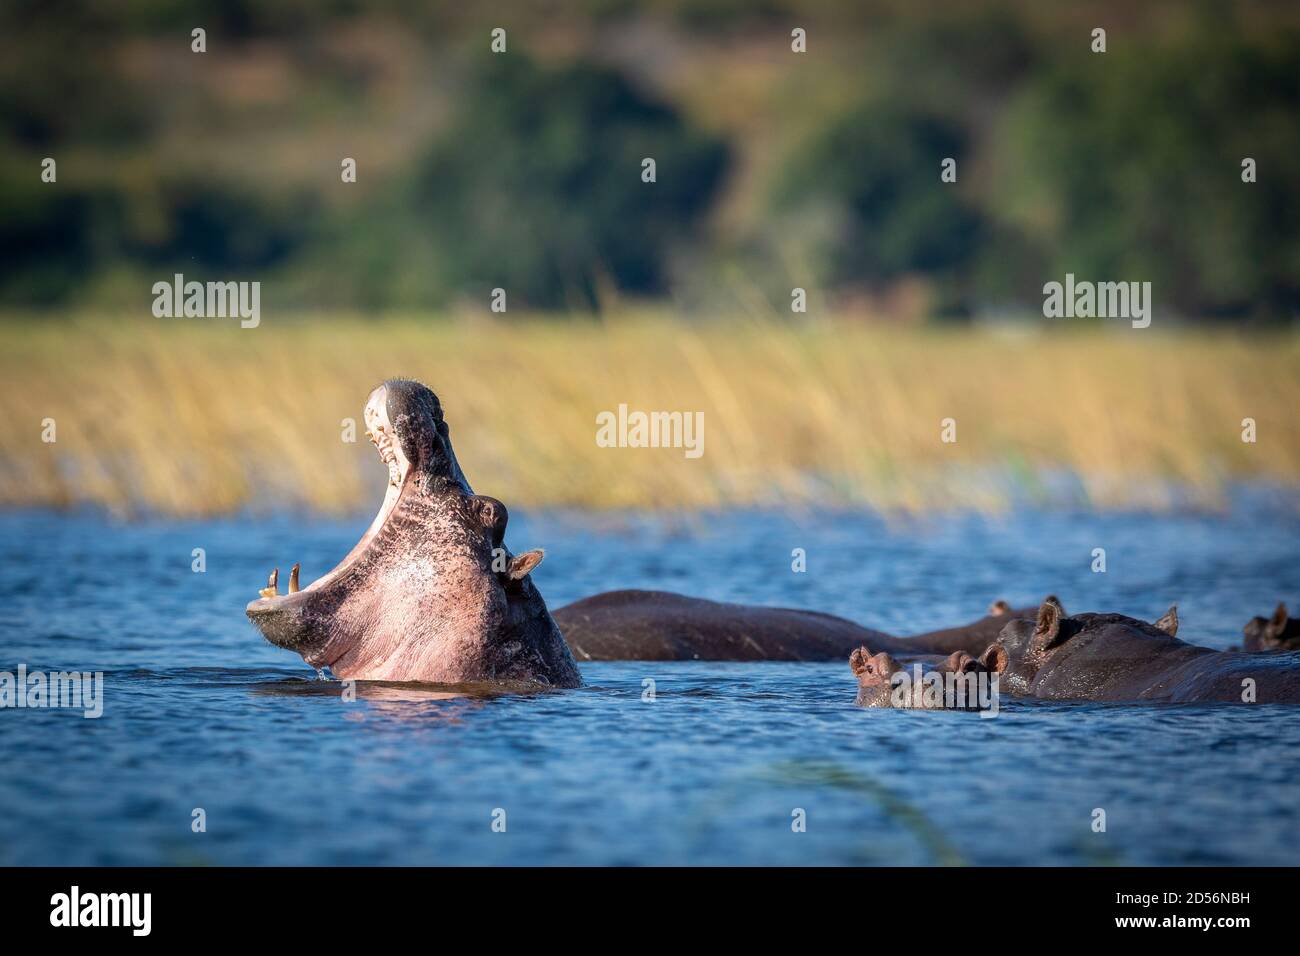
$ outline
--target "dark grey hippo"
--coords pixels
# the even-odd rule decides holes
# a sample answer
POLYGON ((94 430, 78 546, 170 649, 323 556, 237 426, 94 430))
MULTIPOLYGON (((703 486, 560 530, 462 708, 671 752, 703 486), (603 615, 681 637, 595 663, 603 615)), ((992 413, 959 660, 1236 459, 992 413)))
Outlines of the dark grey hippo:
POLYGON ((1175 636, 1178 626, 1175 608, 1153 625, 1123 615, 1086 613, 1069 617, 1059 603, 1049 597, 1040 607, 1035 618, 1012 620, 982 656, 980 662, 1000 675, 1003 692, 1053 700, 1300 703, 1300 653, 1258 654, 1215 650, 1186 643, 1175 636))
POLYGON ((994 641, 1011 614, 1034 614, 1034 609, 1013 610, 1002 601, 996 602, 985 617, 966 625, 902 638, 860 626, 843 618, 815 611, 733 604, 651 590, 621 590, 597 594, 557 609, 553 614, 576 658, 581 661, 610 660, 758 660, 823 661, 842 660, 862 645, 899 655, 947 654, 960 650, 976 656, 994 641))
POLYGON ((560 687, 577 687, 581 682, 575 662, 529 573, 543 557, 539 550, 513 555, 503 543, 509 515, 501 501, 473 494, 456 460, 438 398, 425 385, 394 379, 372 390, 364 409, 367 432, 389 470, 389 482, 379 514, 358 543, 336 568, 300 590, 296 564, 291 572, 287 594, 277 594, 278 573, 273 571, 267 588, 246 609, 247 616, 272 644, 296 651, 313 667, 330 667, 338 678, 459 684, 487 682, 560 687))
POLYGON ((1244 640, 1243 647, 1246 652, 1300 651, 1300 621, 1290 619, 1285 603, 1279 603, 1271 618, 1255 617, 1243 628, 1244 640))
POLYGON ((863 707, 922 709, 944 709, 997 710, 997 677, 983 663, 964 651, 955 651, 945 658, 917 659, 908 665, 902 664, 887 652, 872 653, 866 646, 854 650, 849 659, 850 667, 858 683, 857 705, 863 707))

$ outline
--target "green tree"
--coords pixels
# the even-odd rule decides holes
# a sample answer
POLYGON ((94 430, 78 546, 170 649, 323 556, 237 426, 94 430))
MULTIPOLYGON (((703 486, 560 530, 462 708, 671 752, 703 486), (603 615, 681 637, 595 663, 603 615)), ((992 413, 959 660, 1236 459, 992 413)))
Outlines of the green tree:
POLYGON ((1113 45, 1110 53, 1062 61, 1025 88, 1010 111, 1002 138, 1005 174, 989 205, 990 213, 1021 232, 1040 252, 1053 278, 1071 271, 1081 278, 1151 281, 1157 299, 1193 316, 1248 313, 1294 314, 1300 304, 1300 182, 1293 173, 1300 147, 1300 36, 1291 31, 1248 42, 1224 26, 1154 48, 1113 45), (1241 162, 1246 156, 1257 160, 1258 182, 1243 183, 1241 162))
POLYGON ((434 275, 440 292, 481 292, 499 286, 508 289, 512 302, 537 307, 597 307, 602 283, 627 292, 651 294, 663 291, 672 252, 689 243, 715 195, 727 163, 727 151, 719 140, 694 128, 681 115, 641 93, 619 74, 583 63, 550 70, 512 53, 509 57, 490 56, 480 63, 452 121, 422 161, 401 200, 422 236, 412 247, 431 257, 420 272, 434 275), (654 158, 657 182, 642 182, 642 160, 654 158))
POLYGON ((824 265, 821 280, 833 284, 886 281, 917 272, 946 283, 958 278, 975 254, 980 228, 979 214, 964 200, 957 184, 941 182, 941 163, 946 157, 958 160, 958 180, 966 148, 962 130, 950 121, 893 103, 868 102, 838 117, 788 160, 774 190, 772 209, 778 217, 797 215, 801 208, 822 208, 832 227, 822 231, 808 257, 824 265))

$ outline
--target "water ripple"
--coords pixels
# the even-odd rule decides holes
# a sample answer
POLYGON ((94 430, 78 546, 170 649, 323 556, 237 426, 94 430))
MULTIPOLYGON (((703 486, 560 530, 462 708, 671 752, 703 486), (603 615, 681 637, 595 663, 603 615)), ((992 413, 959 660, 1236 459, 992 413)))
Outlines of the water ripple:
MULTIPOLYGON (((307 579, 326 571, 351 545, 366 522, 243 520, 122 525, 95 515, 0 514, 0 668, 103 670, 105 711, 98 721, 57 710, 0 710, 0 746, 15 759, 0 780, 0 864, 734 863, 1089 864, 1293 863, 1300 849, 1294 786, 1300 772, 1300 722, 1291 708, 1007 702, 1002 716, 857 710, 844 664, 586 663, 581 690, 528 694, 361 682, 354 701, 291 655, 262 642, 241 613, 270 566, 300 560, 307 579), (189 569, 194 547, 206 550, 207 572, 189 569), (506 812, 506 833, 491 829, 498 808, 506 812), (198 808, 206 813, 206 833, 190 826, 198 808), (1091 827, 1097 809, 1106 811, 1106 832, 1091 827), (643 699, 645 677, 654 679, 654 701, 643 699)), ((1221 648, 1237 640, 1245 620, 1285 598, 1300 602, 1295 518, 1244 509, 1224 517, 1017 513, 1001 521, 973 515, 889 525, 870 515, 716 514, 682 525, 633 516, 604 525, 566 515, 515 516, 510 536, 548 547, 548 560, 534 576, 553 605, 613 587, 676 587, 714 598, 821 608, 897 633, 973 618, 995 597, 1023 603, 1055 591, 1070 609, 1106 608, 1153 619, 1177 600, 1187 638, 1221 648), (1109 572, 1089 572, 1091 548, 1107 547, 1109 572), (808 551, 808 573, 789 571, 793 547, 808 551)))

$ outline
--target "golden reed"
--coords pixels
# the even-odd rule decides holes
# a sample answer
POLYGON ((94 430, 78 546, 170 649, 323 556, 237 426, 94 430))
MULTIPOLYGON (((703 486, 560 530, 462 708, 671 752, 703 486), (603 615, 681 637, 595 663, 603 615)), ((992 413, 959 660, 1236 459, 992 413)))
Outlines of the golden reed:
POLYGON ((978 330, 909 330, 839 321, 793 324, 768 319, 694 324, 630 310, 605 320, 524 318, 471 321, 297 317, 246 330, 224 320, 182 319, 137 322, 100 314, 58 321, 17 318, 1 323, 0 505, 61 507, 89 503, 127 514, 206 515, 293 505, 339 513, 376 506, 385 472, 362 434, 361 407, 370 388, 384 378, 407 375, 429 383, 443 400, 458 455, 476 489, 514 505, 668 509, 747 505, 866 504, 889 512, 1004 508, 1013 497, 1041 493, 1045 476, 1071 475, 1092 507, 1160 507, 1187 500, 1214 508, 1232 479, 1300 482, 1300 341, 1293 333, 1255 336, 1116 328, 1010 335, 978 330), (599 447, 596 416, 620 406, 647 411, 704 412, 704 453, 694 459, 673 448, 599 447), (1255 419, 1258 442, 1242 442, 1242 419, 1255 419), (956 442, 939 440, 946 417, 956 420, 956 442), (356 443, 341 440, 347 418, 358 421, 356 443), (42 442, 44 419, 54 419, 56 442, 42 442))

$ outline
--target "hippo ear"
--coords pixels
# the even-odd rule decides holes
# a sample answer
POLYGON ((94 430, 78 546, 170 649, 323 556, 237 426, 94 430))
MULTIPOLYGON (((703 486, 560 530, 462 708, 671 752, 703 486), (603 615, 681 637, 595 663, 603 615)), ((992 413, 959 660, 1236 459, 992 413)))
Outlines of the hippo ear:
POLYGON ((886 652, 881 652, 873 656, 867 647, 861 646, 850 654, 850 667, 860 679, 865 673, 873 676, 890 677, 897 669, 897 662, 886 652))
POLYGON ((1039 609, 1033 639, 1034 645, 1040 650, 1048 650, 1062 641, 1061 626, 1066 613, 1055 596, 1048 596, 1039 609))
POLYGON ((1269 622, 1270 629, 1275 633, 1280 635, 1285 631, 1289 617, 1285 603, 1280 602, 1269 622))
POLYGON ((876 673, 884 677, 891 677, 899 668, 897 661, 887 652, 882 651, 874 656, 871 661, 875 668, 876 673))
POLYGON ((1009 662, 1009 655, 1003 646, 997 642, 989 646, 980 657, 980 664, 992 673, 1001 673, 1006 670, 1009 662))
POLYGON ((1050 594, 1043 600, 1046 602, 1052 602, 1058 606, 1062 618, 1068 617, 1068 613, 1064 608, 1062 603, 1055 594, 1050 594))
POLYGON ((513 580, 521 579, 532 571, 544 559, 544 551, 540 549, 535 549, 516 556, 510 562, 508 573, 509 578, 513 580))
POLYGON ((1003 600, 997 600, 991 604, 987 612, 989 616, 1004 616, 1010 613, 1011 608, 1007 601, 1003 600))
POLYGON ((945 661, 944 668, 949 672, 956 674, 962 674, 978 672, 981 666, 980 662, 965 651, 958 651, 952 653, 945 661))
POLYGON ((1172 636, 1176 636, 1179 624, 1176 605, 1171 605, 1169 611, 1156 622, 1154 626, 1172 636))

